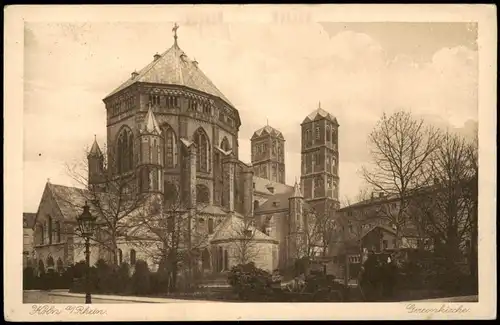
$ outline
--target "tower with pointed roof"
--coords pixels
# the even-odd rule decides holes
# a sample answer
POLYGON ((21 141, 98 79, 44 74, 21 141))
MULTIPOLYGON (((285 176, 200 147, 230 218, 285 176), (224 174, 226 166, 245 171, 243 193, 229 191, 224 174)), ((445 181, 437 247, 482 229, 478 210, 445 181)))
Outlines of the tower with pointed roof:
POLYGON ((285 140, 281 132, 274 128, 268 125, 267 125, 254 132, 251 138, 251 161, 254 171, 254 175, 263 178, 267 179, 272 182, 285 184, 285 159, 284 154, 285 140))
POLYGON ((302 136, 301 153, 301 181, 304 198, 318 213, 331 213, 339 208, 338 189, 339 185, 338 166, 339 157, 338 146, 338 129, 339 125, 336 118, 325 110, 321 108, 321 104, 318 104, 318 108, 306 117, 301 125, 302 136))
POLYGON ((150 106, 143 124, 139 131, 137 139, 138 157, 136 171, 139 193, 148 193, 163 194, 163 141, 160 128, 159 127, 154 114, 150 106))
POLYGON ((88 184, 89 188, 93 188, 99 191, 105 191, 104 176, 104 157, 102 152, 97 142, 96 138, 94 138, 94 141, 90 150, 87 156, 88 162, 88 184))

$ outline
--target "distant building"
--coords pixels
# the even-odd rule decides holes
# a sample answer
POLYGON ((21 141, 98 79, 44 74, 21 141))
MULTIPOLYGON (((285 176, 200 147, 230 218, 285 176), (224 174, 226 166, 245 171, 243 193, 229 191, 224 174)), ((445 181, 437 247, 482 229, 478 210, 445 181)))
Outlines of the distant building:
POLYGON ((33 233, 33 228, 35 220, 36 214, 34 213, 23 213, 23 267, 32 266, 34 256, 33 233))

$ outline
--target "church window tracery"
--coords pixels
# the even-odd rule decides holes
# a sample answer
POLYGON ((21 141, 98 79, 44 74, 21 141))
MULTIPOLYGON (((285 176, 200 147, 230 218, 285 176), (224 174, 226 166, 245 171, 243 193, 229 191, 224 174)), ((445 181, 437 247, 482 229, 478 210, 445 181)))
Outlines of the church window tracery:
POLYGON ((227 152, 228 151, 232 148, 230 148, 229 140, 226 138, 228 137, 224 137, 221 143, 221 149, 227 152))
POLYGON ((195 133, 194 138, 194 142, 196 143, 197 151, 197 171, 208 172, 209 170, 209 144, 208 137, 203 129, 199 128, 195 133))
POLYGON ((117 163, 118 173, 123 173, 128 171, 133 168, 133 133, 128 127, 123 129, 120 133, 118 137, 117 148, 117 163))
POLYGON ((316 140, 319 140, 320 138, 320 127, 316 127, 315 130, 315 136, 316 140))
POLYGON ((165 153, 164 162, 166 168, 172 168, 176 167, 177 163, 177 144, 175 135, 173 129, 167 125, 162 127, 162 134, 164 139, 165 149, 165 153))

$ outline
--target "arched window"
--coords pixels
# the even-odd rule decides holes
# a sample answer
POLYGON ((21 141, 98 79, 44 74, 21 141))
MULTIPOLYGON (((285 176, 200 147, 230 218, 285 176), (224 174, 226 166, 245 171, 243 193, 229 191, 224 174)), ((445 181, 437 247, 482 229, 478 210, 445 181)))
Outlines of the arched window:
POLYGON ((209 218, 208 221, 208 233, 211 234, 213 233, 214 229, 214 220, 211 218, 209 218))
POLYGON ((194 135, 194 141, 197 147, 197 171, 208 172, 209 170, 209 157, 210 153, 208 137, 203 129, 199 128, 194 135))
POLYGON ((210 269, 210 255, 208 249, 205 248, 202 253, 202 266, 204 270, 210 269))
POLYGON ((53 269, 55 264, 54 265, 54 260, 52 256, 49 256, 47 259, 47 268, 49 269, 53 269))
POLYGON ((40 244, 43 245, 45 242, 45 230, 43 224, 41 225, 39 225, 40 240, 40 244))
POLYGON ((196 185, 196 196, 197 202, 202 203, 207 203, 211 202, 209 200, 210 195, 209 194, 209 190, 207 186, 201 184, 197 184, 199 185, 196 185))
POLYGON ((171 204, 177 201, 178 197, 177 199, 178 194, 176 185, 170 182, 166 181, 165 183, 164 181, 164 194, 165 202, 171 203, 171 204))
POLYGON ((142 192, 146 192, 149 191, 150 187, 150 181, 151 183, 150 177, 150 173, 149 168, 145 167, 141 168, 139 176, 139 187, 142 192))
POLYGON ((131 265, 135 265, 136 263, 136 251, 133 249, 131 249, 130 252, 130 263, 131 265))
POLYGON ((228 139, 226 138, 228 137, 224 137, 221 143, 221 149, 227 152, 228 151, 232 148, 231 147, 228 139))
POLYGON ((119 133, 117 141, 116 150, 116 162, 118 173, 123 173, 128 171, 132 169, 133 165, 133 133, 127 126, 119 133))
POLYGON ((254 211, 258 209, 259 207, 259 201, 257 200, 256 199, 253 203, 253 207, 254 211))
POLYGON ((118 257, 117 255, 118 259, 117 257, 118 261, 118 265, 121 265, 123 262, 123 253, 121 249, 118 249, 117 253, 118 257))
POLYGON ((175 134, 173 130, 170 126, 166 125, 162 127, 162 135, 164 139, 165 150, 164 151, 164 163, 166 168, 172 168, 176 167, 177 163, 177 144, 175 134))
POLYGON ((331 141, 331 136, 330 127, 331 126, 327 125, 326 130, 326 141, 329 142, 331 141))
POLYGON ((316 127, 315 132, 315 136, 316 140, 319 140, 320 138, 320 128, 318 127, 316 127))
POLYGON ((133 167, 134 166, 133 161, 133 149, 134 145, 133 136, 132 132, 129 132, 128 135, 128 142, 127 153, 128 161, 127 170, 131 170, 133 167))
POLYGON ((59 243, 61 242, 61 228, 60 223, 61 222, 57 221, 55 223, 55 230, 56 238, 56 242, 59 243))
POLYGON ((53 233, 52 220, 51 216, 48 216, 48 243, 51 244, 52 244, 53 240, 53 233))
POLYGON ((222 247, 218 247, 218 255, 217 253, 218 261, 218 266, 217 271, 222 271, 223 265, 223 251, 222 247))
POLYGON ((43 261, 40 259, 38 262, 38 275, 44 274, 45 272, 45 267, 43 261))
POLYGON ((229 260, 228 251, 226 250, 224 250, 224 270, 228 270, 229 268, 229 260))
POLYGON ((56 268, 58 273, 62 273, 64 270, 63 262, 61 258, 58 258, 57 262, 57 266, 56 268))

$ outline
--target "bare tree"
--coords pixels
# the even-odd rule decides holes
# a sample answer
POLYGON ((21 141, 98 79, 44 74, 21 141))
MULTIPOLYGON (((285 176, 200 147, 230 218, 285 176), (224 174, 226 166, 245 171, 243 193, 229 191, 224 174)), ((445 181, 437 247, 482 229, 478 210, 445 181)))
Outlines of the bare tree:
POLYGON ((442 247, 441 251, 450 265, 459 261, 468 239, 475 233, 475 219, 477 215, 477 164, 474 159, 474 147, 463 138, 457 135, 447 132, 442 135, 440 144, 431 156, 430 171, 433 183, 419 191, 412 202, 420 212, 417 216, 428 232, 435 238, 437 247, 442 247))
POLYGON ((204 229, 197 229, 192 219, 196 217, 201 217, 204 204, 200 204, 194 209, 189 209, 183 205, 179 191, 166 194, 164 202, 159 197, 135 213, 131 219, 135 230, 129 232, 126 238, 128 242, 136 246, 144 254, 158 264, 160 271, 167 275, 169 290, 174 292, 177 288, 178 273, 183 270, 187 271, 188 276, 187 283, 192 284, 194 280, 193 275, 194 260, 199 250, 207 246, 209 233, 204 229))
POLYGON ((438 133, 433 127, 425 126, 423 120, 415 120, 409 112, 398 112, 390 116, 384 114, 376 127, 369 136, 369 143, 371 147, 371 153, 373 168, 363 167, 362 172, 364 178, 371 186, 387 195, 392 195, 397 197, 399 205, 397 209, 387 209, 385 217, 389 219, 394 226, 396 234, 396 245, 399 247, 401 229, 405 226, 406 214, 411 191, 420 187, 427 182, 428 173, 427 168, 427 163, 431 154, 435 151, 439 141, 438 133))
MULTIPOLYGON (((112 264, 116 266, 118 263, 118 243, 129 231, 133 226, 130 219, 138 210, 142 208, 148 199, 148 195, 139 195, 140 191, 138 179, 135 172, 132 168, 132 163, 129 164, 129 169, 122 173, 117 173, 117 163, 124 163, 116 161, 115 156, 112 152, 102 155, 102 166, 98 184, 89 184, 89 170, 91 167, 87 158, 90 152, 87 149, 86 156, 83 160, 70 164, 66 164, 66 168, 69 176, 81 187, 87 188, 84 190, 80 190, 80 194, 83 198, 91 207, 92 212, 98 217, 98 222, 95 236, 92 237, 92 242, 110 253, 112 264)), ((66 204, 73 206, 76 211, 81 210, 81 202, 75 201, 71 198, 62 195, 57 199, 65 201, 66 204)), ((68 234, 79 236, 78 232, 71 229, 67 229, 68 234)))
POLYGON ((245 264, 254 261, 259 255, 260 251, 259 242, 256 240, 259 232, 257 228, 254 227, 254 223, 252 218, 246 216, 241 219, 235 219, 236 222, 232 222, 230 227, 231 231, 230 235, 232 240, 231 248, 233 253, 232 255, 237 264, 245 264))

